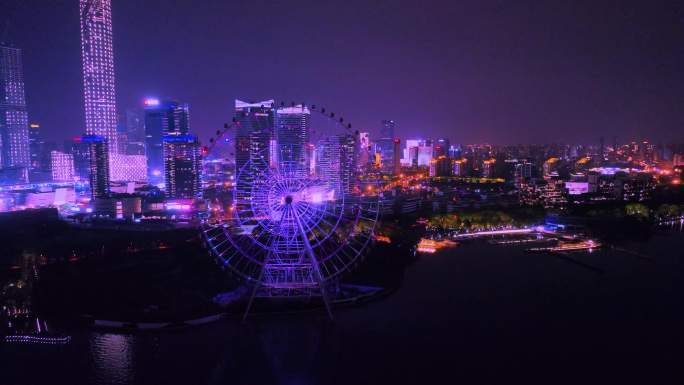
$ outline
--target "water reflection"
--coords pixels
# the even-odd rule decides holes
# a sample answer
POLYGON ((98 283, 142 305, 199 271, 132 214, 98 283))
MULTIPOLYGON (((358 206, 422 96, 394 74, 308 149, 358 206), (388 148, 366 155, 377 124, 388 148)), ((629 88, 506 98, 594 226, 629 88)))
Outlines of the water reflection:
POLYGON ((232 330, 233 336, 229 339, 221 356, 212 371, 209 383, 215 384, 224 383, 229 379, 233 383, 316 384, 316 362, 320 356, 325 335, 329 335, 330 323, 325 320, 312 319, 310 317, 253 321, 247 325, 223 325, 232 330))
POLYGON ((133 359, 134 361, 133 347, 134 337, 130 335, 103 333, 94 333, 90 346, 91 354, 94 366, 95 383, 128 384, 133 376, 133 359))

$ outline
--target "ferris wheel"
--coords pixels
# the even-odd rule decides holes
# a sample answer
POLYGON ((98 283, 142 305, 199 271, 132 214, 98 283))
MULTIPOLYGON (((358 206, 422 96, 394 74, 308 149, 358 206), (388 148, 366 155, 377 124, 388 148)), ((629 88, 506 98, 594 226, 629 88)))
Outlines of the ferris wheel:
POLYGON ((322 163, 316 167, 310 167, 306 150, 288 145, 279 146, 276 151, 272 148, 253 153, 237 172, 232 194, 233 200, 229 215, 208 217, 203 226, 203 235, 211 254, 219 264, 252 287, 251 295, 245 313, 246 318, 255 297, 286 298, 320 296, 331 319, 330 301, 337 295, 337 283, 341 274, 352 269, 372 240, 380 212, 380 203, 378 194, 364 195, 354 186, 356 175, 353 162, 354 142, 342 140, 353 136, 350 125, 324 110, 312 106, 307 109, 333 123, 343 134, 326 137, 320 135, 317 159, 322 163), (280 159, 274 163, 273 157, 280 159))

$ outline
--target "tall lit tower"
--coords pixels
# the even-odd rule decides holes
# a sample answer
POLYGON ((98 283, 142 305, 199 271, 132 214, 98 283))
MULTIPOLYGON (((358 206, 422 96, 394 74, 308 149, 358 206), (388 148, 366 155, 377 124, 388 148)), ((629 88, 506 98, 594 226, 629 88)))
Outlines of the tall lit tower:
POLYGON ((21 173, 24 183, 27 177, 27 168, 30 162, 28 123, 24 86, 21 49, 0 45, 0 134, 1 148, 0 159, 2 168, 9 168, 24 169, 21 173))
POLYGON ((115 172, 117 160, 117 118, 115 100, 115 81, 113 55, 112 19, 111 10, 111 0, 80 0, 81 51, 82 55, 86 134, 103 137, 106 141, 109 153, 110 171, 115 172))

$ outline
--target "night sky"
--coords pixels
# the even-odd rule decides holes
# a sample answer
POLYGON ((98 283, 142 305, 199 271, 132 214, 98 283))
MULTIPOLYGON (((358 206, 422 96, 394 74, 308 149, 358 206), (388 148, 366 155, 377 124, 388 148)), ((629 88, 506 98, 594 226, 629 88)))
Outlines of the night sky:
MULTIPOLYGON (((191 128, 206 140, 209 133, 231 119, 234 98, 303 101, 320 105, 341 114, 357 128, 377 132, 381 119, 396 119, 400 136, 448 137, 455 143, 489 143, 598 142, 598 136, 617 136, 620 141, 646 137, 656 141, 684 138, 684 2, 569 1, 346 1, 112 0, 118 111, 141 105, 145 96, 171 97, 191 104, 191 128)), ((0 25, 9 13, 11 42, 24 50, 24 68, 30 119, 42 123, 49 139, 60 141, 84 131, 78 9, 78 0, 0 0, 0 25)))

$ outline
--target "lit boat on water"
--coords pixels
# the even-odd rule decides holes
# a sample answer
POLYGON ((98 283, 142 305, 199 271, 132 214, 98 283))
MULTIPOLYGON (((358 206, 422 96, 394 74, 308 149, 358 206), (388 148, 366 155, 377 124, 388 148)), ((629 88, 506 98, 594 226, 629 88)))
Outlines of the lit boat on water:
POLYGON ((458 242, 452 241, 447 239, 438 241, 432 239, 422 238, 416 247, 416 251, 422 253, 434 253, 438 250, 445 247, 454 247, 458 245, 458 242))
POLYGON ((9 344, 31 344, 54 345, 64 345, 70 342, 71 338, 70 336, 55 335, 45 334, 32 334, 24 335, 14 334, 5 336, 5 342, 9 344))
POLYGON ((599 242, 590 239, 577 242, 565 242, 561 241, 557 246, 551 247, 533 248, 526 250, 532 252, 554 252, 577 251, 591 251, 595 249, 601 248, 603 245, 599 242))
POLYGON ((4 342, 8 344, 19 344, 42 345, 64 345, 70 342, 71 337, 60 333, 56 333, 49 331, 48 326, 46 322, 36 317, 35 320, 35 328, 22 328, 23 330, 16 330, 4 336, 4 342))

